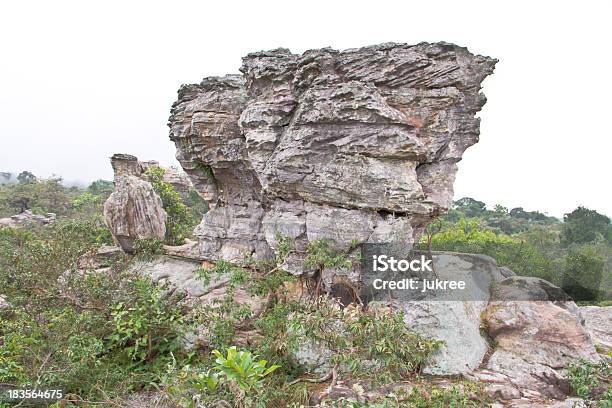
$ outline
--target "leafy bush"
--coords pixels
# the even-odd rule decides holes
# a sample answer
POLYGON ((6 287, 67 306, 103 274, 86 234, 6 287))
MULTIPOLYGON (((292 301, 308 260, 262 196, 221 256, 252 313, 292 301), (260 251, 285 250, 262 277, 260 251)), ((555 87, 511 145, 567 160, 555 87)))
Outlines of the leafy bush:
POLYGON ((572 365, 568 369, 568 377, 575 392, 579 397, 584 399, 589 402, 596 402, 598 407, 604 408, 608 408, 612 407, 612 366, 609 359, 605 359, 598 363, 594 363, 584 360, 572 365))
POLYGON ((423 364, 442 344, 441 342, 424 338, 408 329, 403 320, 403 314, 393 312, 389 309, 376 308, 373 302, 369 311, 364 312, 352 307, 341 309, 333 300, 324 298, 317 304, 304 305, 288 317, 288 348, 298 350, 305 342, 313 341, 331 351, 330 364, 340 368, 348 369, 352 378, 370 378, 379 383, 388 383, 418 372, 423 364))
POLYGON ((158 382, 172 351, 183 362, 189 357, 176 349, 176 342, 183 333, 189 330, 189 322, 185 321, 176 302, 146 280, 128 272, 130 261, 126 256, 120 256, 101 271, 80 271, 76 269, 77 260, 83 255, 94 251, 100 244, 109 242, 108 229, 96 221, 74 221, 62 219, 52 226, 27 229, 0 228, 0 286, 2 294, 13 307, 0 311, 0 382, 12 384, 20 387, 59 386, 77 398, 98 401, 107 401, 133 390, 149 387, 158 382))
POLYGON ((145 238, 136 240, 133 245, 134 254, 143 259, 148 260, 156 256, 164 253, 163 248, 163 242, 156 238, 145 238))
POLYGON ((224 376, 225 381, 236 384, 242 392, 249 393, 262 386, 263 379, 280 367, 279 365, 275 365, 267 366, 268 362, 265 360, 259 360, 257 356, 247 351, 239 351, 234 346, 227 349, 225 357, 219 350, 213 350, 213 353, 216 357, 214 369, 220 375, 224 376))
POLYGON ((586 301, 597 300, 600 295, 600 289, 602 282, 606 260, 597 246, 592 244, 588 244, 572 247, 568 252, 566 259, 565 273, 562 286, 565 291, 575 299, 586 301))
MULTIPOLYGON (((535 276, 554 282, 557 269, 557 265, 549 259, 531 244, 513 237, 501 234, 497 234, 485 228, 476 220, 462 219, 433 236, 431 241, 433 250, 483 254, 493 257, 500 266, 507 266, 519 275, 535 276)), ((425 248, 424 241, 420 247, 425 248)))
POLYGON ((357 247, 359 241, 353 241, 347 248, 342 251, 340 251, 333 247, 333 240, 323 239, 310 241, 306 250, 307 255, 303 264, 307 267, 319 270, 323 268, 349 268, 352 266, 352 262, 348 257, 350 252, 357 247))
POLYGON ((115 350, 126 354, 131 360, 140 362, 151 359, 159 354, 177 352, 180 346, 180 341, 185 324, 181 309, 178 305, 178 300, 176 296, 164 296, 162 287, 156 286, 148 278, 139 278, 130 283, 135 293, 124 301, 120 301, 111 307, 111 314, 113 330, 107 338, 109 350, 115 350))
POLYGON ((161 199, 165 210, 167 214, 166 225, 166 235, 165 240, 168 245, 179 245, 184 243, 185 238, 189 236, 196 224, 192 214, 188 207, 182 201, 180 194, 176 192, 171 184, 162 180, 166 170, 156 166, 148 168, 146 174, 154 189, 161 199))
MULTIPOLYGON (((268 365, 268 361, 260 359, 249 351, 239 350, 235 347, 230 347, 223 353, 217 350, 211 352, 217 357, 212 364, 197 367, 185 366, 177 373, 175 365, 170 365, 169 374, 166 378, 169 393, 176 404, 185 407, 212 406, 257 407, 280 406, 282 404, 268 405, 277 396, 275 390, 269 387, 273 384, 283 390, 282 384, 278 384, 271 380, 271 374, 281 366, 275 365, 268 365)), ((286 393, 283 397, 287 397, 286 393)))

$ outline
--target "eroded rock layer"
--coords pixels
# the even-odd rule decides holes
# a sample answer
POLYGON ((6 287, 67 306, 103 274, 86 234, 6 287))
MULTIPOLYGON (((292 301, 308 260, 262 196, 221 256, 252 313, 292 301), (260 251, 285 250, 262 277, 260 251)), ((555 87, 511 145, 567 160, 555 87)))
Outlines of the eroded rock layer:
POLYGON ((341 246, 355 239, 361 242, 413 242, 431 219, 450 207, 457 163, 466 149, 478 141, 480 120, 475 116, 486 101, 480 90, 482 81, 493 71, 496 60, 471 54, 464 48, 445 43, 415 45, 385 44, 340 52, 329 48, 309 51, 297 56, 284 49, 250 54, 243 59, 242 75, 205 78, 201 83, 181 87, 169 121, 170 137, 177 146, 177 158, 211 208, 196 231, 199 241, 198 251, 203 257, 236 260, 248 255, 267 257, 275 247, 277 235, 290 236, 301 246, 314 239, 332 238, 341 246))

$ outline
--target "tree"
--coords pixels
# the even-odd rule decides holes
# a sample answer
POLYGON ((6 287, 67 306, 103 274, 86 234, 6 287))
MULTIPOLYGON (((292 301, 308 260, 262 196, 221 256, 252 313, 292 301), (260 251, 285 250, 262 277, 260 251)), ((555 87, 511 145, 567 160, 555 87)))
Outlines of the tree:
POLYGON ((499 215, 507 215, 508 213, 508 208, 503 206, 499 204, 496 204, 494 207, 494 211, 499 215))
POLYGON ((465 197, 458 200, 453 203, 453 208, 462 212, 465 216, 470 218, 475 217, 481 216, 486 210, 486 206, 484 202, 479 201, 469 197, 465 197))
POLYGON ((32 173, 28 171, 22 171, 17 177, 19 184, 31 184, 37 182, 37 180, 36 176, 32 173))
POLYGON ((563 279, 563 289, 577 301, 588 301, 597 300, 600 291, 605 265, 605 259, 600 248, 596 245, 592 244, 577 246, 570 249, 566 257, 566 262, 565 273, 563 279))
POLYGON ((92 194, 97 195, 108 195, 113 192, 114 188, 114 183, 111 181, 99 179, 90 184, 88 187, 88 191, 92 194))
POLYGON ((608 243, 612 243, 612 228, 610 218, 593 210, 588 209, 584 207, 580 206, 570 213, 564 214, 564 222, 562 232, 562 243, 566 246, 573 244, 583 244, 595 241, 601 235, 608 243))
POLYGON ((31 208, 32 204, 36 199, 37 193, 36 183, 22 183, 20 182, 5 192, 3 199, 10 207, 14 208, 17 212, 21 213, 31 208))

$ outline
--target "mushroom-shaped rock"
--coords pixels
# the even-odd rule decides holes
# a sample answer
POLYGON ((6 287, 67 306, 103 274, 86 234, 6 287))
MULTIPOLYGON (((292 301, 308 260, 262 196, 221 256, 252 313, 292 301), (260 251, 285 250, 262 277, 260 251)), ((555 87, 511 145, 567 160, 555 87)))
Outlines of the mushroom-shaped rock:
POLYGON ((163 208, 161 199, 155 192, 151 184, 134 176, 119 176, 115 182, 115 192, 110 195, 104 206, 104 215, 115 242, 126 252, 133 252, 135 241, 139 239, 155 238, 163 239, 166 231, 165 223, 167 215, 163 208))

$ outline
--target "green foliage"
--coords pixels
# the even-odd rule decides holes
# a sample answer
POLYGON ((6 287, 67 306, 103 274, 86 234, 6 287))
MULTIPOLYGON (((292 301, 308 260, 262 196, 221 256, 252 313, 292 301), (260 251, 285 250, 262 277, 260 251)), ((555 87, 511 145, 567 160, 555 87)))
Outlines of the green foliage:
POLYGON ((562 235, 562 243, 567 246, 573 244, 582 244, 596 241, 600 236, 610 244, 612 244, 612 227, 610 218, 595 211, 583 207, 579 207, 570 213, 565 214, 562 235))
POLYGON ((213 350, 213 353, 216 357, 214 369, 225 378, 225 381, 236 383, 243 392, 248 393, 254 391, 257 387, 261 387, 264 379, 281 366, 275 365, 268 366, 267 360, 259 360, 257 356, 247 351, 238 351, 236 347, 228 348, 225 357, 219 350, 213 350))
POLYGON ((31 172, 27 171, 23 171, 17 176, 17 180, 19 184, 29 184, 37 182, 37 178, 31 172))
POLYGON ((602 256, 600 248, 596 245, 592 244, 588 244, 573 247, 567 252, 565 271, 562 288, 571 296, 577 299, 586 300, 597 300, 598 298, 603 277, 606 259, 602 256))
POLYGON ((22 182, 12 184, 0 185, 0 217, 8 216, 28 210, 41 214, 52 212, 58 215, 73 218, 85 218, 101 214, 102 205, 112 190, 112 182, 109 189, 92 189, 84 190, 77 187, 67 187, 62 184, 62 179, 58 177, 43 179, 24 177, 22 182))
MULTIPOLYGON (((540 277, 566 289, 576 300, 604 303, 612 296, 612 252, 610 219, 594 211, 581 207, 566 215, 562 223, 537 211, 528 212, 519 207, 509 211, 498 204, 493 211, 487 210, 480 201, 468 197, 457 201, 447 215, 440 218, 438 225, 428 227, 432 242, 431 248, 435 250, 485 254, 495 258, 500 265, 508 267, 519 275, 540 277)), ((417 245, 422 249, 428 249, 427 236, 417 245)))
MULTIPOLYGON (((321 407, 346 408, 461 408, 468 407, 477 408, 488 406, 491 402, 481 387, 475 383, 464 381, 457 384, 453 384, 445 387, 425 383, 417 384, 410 388, 398 390, 387 394, 381 398, 371 402, 359 402, 350 399, 344 398, 334 401, 324 401, 321 407)), ((358 386, 353 388, 359 394, 361 391, 358 386)))
POLYGON ((166 170, 156 166, 148 168, 146 174, 154 189, 161 199, 165 210, 167 214, 166 225, 166 235, 165 240, 168 245, 179 245, 184 243, 185 238, 189 236, 196 224, 192 214, 188 207, 182 201, 180 194, 176 192, 171 184, 162 180, 166 170))
POLYGON ((328 239, 321 239, 319 240, 314 240, 309 242, 307 249, 307 255, 304 262, 305 266, 315 269, 330 268, 349 268, 353 265, 351 261, 348 257, 348 254, 356 247, 357 243, 356 241, 352 242, 346 250, 340 251, 333 247, 333 241, 328 239))
POLYGON ((577 396, 587 401, 596 403, 596 407, 607 408, 612 407, 612 366, 609 359, 605 359, 598 363, 594 363, 584 360, 572 365, 568 368, 568 377, 577 396))
POLYGON ((497 234, 487 229, 477 220, 460 219, 457 223, 447 226, 442 232, 435 234, 432 238, 432 249, 440 251, 452 251, 468 253, 486 254, 496 259, 499 265, 507 266, 519 275, 537 276, 552 281, 557 266, 532 245, 520 239, 502 234, 497 234))
MULTIPOLYGON (((148 387, 158 381, 172 350, 176 350, 176 342, 189 328, 173 298, 163 295, 162 290, 128 272, 129 259, 120 256, 101 272, 88 271, 76 272, 75 265, 80 257, 95 250, 103 242, 108 242, 108 229, 95 221, 61 219, 52 226, 27 229, 0 228, 0 284, 2 294, 13 307, 0 311, 0 381, 22 387, 60 386, 80 398, 105 401, 130 391, 148 387)), ((185 357, 177 352, 182 361, 185 357)))
POLYGON ((458 200, 453 203, 453 208, 462 212, 465 217, 477 217, 482 215, 486 210, 486 203, 467 197, 458 200))
POLYGON ((300 348, 304 342, 315 340, 319 344, 333 352, 330 361, 332 365, 348 368, 353 378, 369 378, 378 383, 386 383, 399 380, 420 370, 421 365, 443 344, 438 341, 424 338, 409 330, 403 320, 403 314, 382 308, 375 308, 374 303, 369 311, 363 312, 356 308, 341 309, 331 300, 323 298, 319 304, 301 308, 290 316, 288 322, 290 328, 289 332, 288 347, 295 349, 300 348))
POLYGON ((86 192, 76 197, 72 200, 72 205, 77 208, 80 208, 85 206, 98 204, 101 200, 99 196, 96 196, 88 192, 86 192))
POLYGON ((178 370, 175 364, 169 365, 169 370, 165 378, 168 392, 173 402, 182 407, 215 406, 250 407, 266 408, 287 406, 288 401, 307 401, 307 393, 303 385, 288 385, 282 381, 282 377, 271 374, 281 367, 277 365, 269 365, 267 361, 261 359, 249 351, 243 350, 239 351, 236 347, 230 347, 223 353, 217 350, 213 350, 216 360, 196 366, 185 366, 178 370))
POLYGON ((111 181, 99 179, 90 184, 87 188, 87 192, 97 196, 101 196, 105 198, 113 192, 114 188, 114 183, 111 181))
POLYGON ((558 220, 554 218, 537 211, 525 211, 522 207, 513 208, 509 212, 507 208, 499 204, 495 205, 493 210, 488 210, 483 202, 467 197, 465 197, 454 202, 452 207, 444 217, 444 220, 453 223, 458 221, 463 218, 476 218, 485 222, 488 227, 496 233, 513 234, 527 231, 535 225, 553 226, 558 224, 558 220))
POLYGON ((210 304, 202 306, 198 312, 201 321, 206 325, 208 334, 207 339, 212 347, 221 349, 231 346, 236 334, 236 326, 243 321, 251 316, 251 310, 248 304, 241 304, 234 301, 234 297, 239 286, 245 284, 249 276, 247 271, 226 261, 220 260, 214 267, 208 269, 202 268, 197 271, 198 276, 205 286, 210 286, 213 282, 224 278, 228 279, 224 296, 215 300, 210 304))
POLYGON ((139 239, 134 242, 133 245, 134 254, 141 258, 145 260, 149 260, 153 258, 157 255, 160 255, 164 253, 163 248, 163 243, 160 239, 154 238, 148 238, 144 239, 139 239))
POLYGON ((179 341, 182 337, 181 330, 184 325, 183 316, 176 297, 163 295, 163 288, 153 284, 149 278, 139 278, 130 283, 135 293, 129 298, 129 303, 119 301, 111 307, 111 312, 113 331, 107 338, 109 350, 119 350, 127 355, 131 360, 140 362, 151 359, 161 353, 176 352, 180 345, 179 341))

